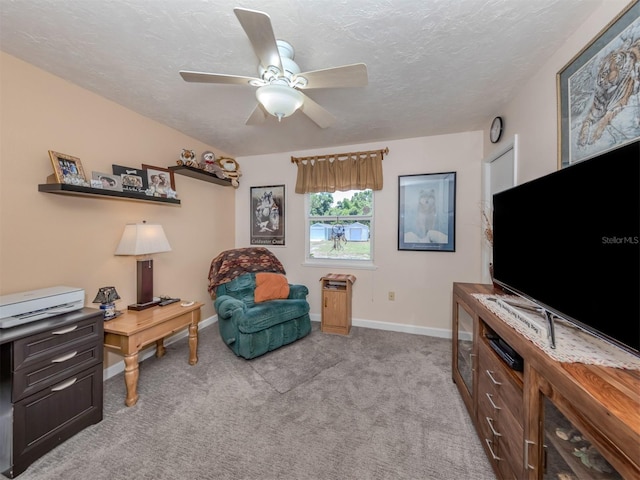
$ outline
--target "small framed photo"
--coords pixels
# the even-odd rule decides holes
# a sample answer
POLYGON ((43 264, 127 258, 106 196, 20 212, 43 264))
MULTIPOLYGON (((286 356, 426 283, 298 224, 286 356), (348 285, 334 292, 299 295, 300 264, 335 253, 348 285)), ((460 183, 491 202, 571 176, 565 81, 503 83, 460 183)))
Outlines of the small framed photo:
POLYGON ((251 209, 249 213, 251 218, 250 241, 250 245, 260 245, 285 246, 285 185, 279 185, 277 186, 272 186, 250 187, 251 209))
POLYGON ((50 150, 48 151, 52 164, 56 180, 59 183, 87 186, 88 184, 80 159, 72 156, 50 150))
POLYGON ((117 165, 113 164, 112 169, 114 175, 119 175, 121 179, 122 190, 124 191, 145 194, 148 187, 147 173, 142 169, 117 165))
POLYGON ((455 223, 456 173, 452 172, 399 176, 398 250, 432 251, 455 252, 455 223))
POLYGON ((119 175, 110 174, 99 172, 94 171, 92 174, 92 182, 91 180, 92 187, 115 191, 122 191, 121 179, 119 175))
POLYGON ((141 166, 147 174, 147 195, 159 197, 165 197, 174 198, 176 197, 174 173, 168 169, 145 164, 141 166))

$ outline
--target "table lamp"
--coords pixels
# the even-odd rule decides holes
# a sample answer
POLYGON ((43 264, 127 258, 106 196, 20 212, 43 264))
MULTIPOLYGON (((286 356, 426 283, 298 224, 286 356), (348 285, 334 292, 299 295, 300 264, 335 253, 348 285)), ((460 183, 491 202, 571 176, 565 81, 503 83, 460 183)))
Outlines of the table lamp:
POLYGON ((128 310, 143 310, 157 305, 159 300, 154 301, 153 292, 153 261, 150 257, 151 254, 172 251, 161 225, 147 224, 144 220, 142 224, 127 224, 114 255, 129 255, 137 257, 137 303, 128 306, 128 310))
POLYGON ((116 290, 112 285, 107 287, 101 287, 92 303, 100 303, 100 308, 103 312, 105 319, 109 319, 116 316, 115 301, 121 299, 116 290))

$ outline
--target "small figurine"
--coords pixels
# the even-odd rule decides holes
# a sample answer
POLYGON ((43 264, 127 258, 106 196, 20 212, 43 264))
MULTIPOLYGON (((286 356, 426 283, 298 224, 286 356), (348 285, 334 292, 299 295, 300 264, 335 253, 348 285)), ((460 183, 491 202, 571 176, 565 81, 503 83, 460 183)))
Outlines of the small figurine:
POLYGON ((183 149, 177 162, 177 166, 189 166, 199 168, 198 164, 197 164, 195 152, 192 150, 187 149, 183 149))
POLYGON ((202 169, 207 172, 216 175, 216 177, 223 179, 226 177, 222 168, 216 161, 215 153, 209 151, 205 151, 202 155, 203 162, 200 164, 202 169))
POLYGON ((242 174, 237 161, 231 158, 226 157, 222 157, 216 161, 216 162, 221 169, 224 177, 230 179, 233 187, 238 188, 239 184, 238 179, 242 174))
POLYGON ((207 170, 206 166, 212 164, 215 162, 216 158, 215 154, 210 151, 206 151, 202 153, 202 160, 199 165, 201 169, 206 170, 207 170))
POLYGON ((591 468, 601 473, 612 473, 613 470, 609 463, 604 459, 594 446, 588 446, 590 447, 574 448, 573 455, 579 458, 586 467, 591 468))

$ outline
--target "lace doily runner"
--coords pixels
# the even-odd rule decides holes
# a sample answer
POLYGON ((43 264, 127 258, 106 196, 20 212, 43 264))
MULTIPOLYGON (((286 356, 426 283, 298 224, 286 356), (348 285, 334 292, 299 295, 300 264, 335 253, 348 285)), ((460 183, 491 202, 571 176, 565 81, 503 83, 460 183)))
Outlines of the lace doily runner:
POLYGON ((633 355, 577 328, 561 320, 555 320, 556 349, 552 349, 548 340, 546 322, 542 316, 534 312, 527 312, 525 301, 518 296, 504 295, 472 294, 481 303, 502 320, 520 333, 551 357, 558 362, 591 364, 631 370, 640 370, 640 359, 633 355), (505 306, 496 300, 505 300, 510 304, 505 306), (521 304, 524 308, 517 308, 521 304))

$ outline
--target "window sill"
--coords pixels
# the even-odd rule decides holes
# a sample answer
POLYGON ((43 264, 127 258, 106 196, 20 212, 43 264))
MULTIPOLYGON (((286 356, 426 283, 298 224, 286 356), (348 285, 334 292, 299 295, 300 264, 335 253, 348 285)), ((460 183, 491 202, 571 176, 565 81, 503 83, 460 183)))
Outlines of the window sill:
POLYGON ((341 261, 329 260, 306 260, 302 263, 302 267, 342 269, 347 269, 351 270, 355 269, 360 270, 377 270, 378 267, 372 262, 368 261, 364 262, 351 261, 345 260, 341 261))

